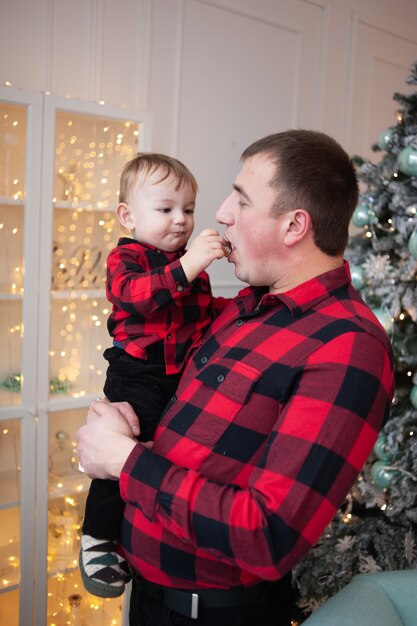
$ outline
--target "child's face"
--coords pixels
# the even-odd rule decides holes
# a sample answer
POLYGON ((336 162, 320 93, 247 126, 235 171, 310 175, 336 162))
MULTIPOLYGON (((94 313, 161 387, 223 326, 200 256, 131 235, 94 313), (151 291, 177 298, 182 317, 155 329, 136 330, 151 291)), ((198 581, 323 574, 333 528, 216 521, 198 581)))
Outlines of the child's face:
POLYGON ((129 199, 128 205, 130 224, 124 224, 130 229, 137 240, 147 243, 163 251, 172 252, 185 247, 194 229, 195 194, 189 184, 183 184, 176 190, 177 180, 171 176, 159 183, 161 172, 157 171, 143 180, 139 180, 129 199))

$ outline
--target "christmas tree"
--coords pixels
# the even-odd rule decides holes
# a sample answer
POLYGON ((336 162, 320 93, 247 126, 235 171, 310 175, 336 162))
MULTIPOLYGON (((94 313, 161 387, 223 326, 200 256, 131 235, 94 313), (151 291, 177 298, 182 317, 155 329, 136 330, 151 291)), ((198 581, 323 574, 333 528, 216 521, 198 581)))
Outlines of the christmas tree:
MULTIPOLYGON (((371 455, 343 506, 318 542, 294 571, 295 583, 299 593, 299 606, 309 613, 346 585, 354 575, 364 572, 417 568, 417 264, 417 91, 406 95, 395 93, 393 99, 401 105, 396 114, 396 124, 381 133, 372 149, 381 153, 377 163, 354 156, 361 188, 360 200, 352 219, 358 233, 351 238, 346 255, 351 267, 352 281, 365 301, 372 309, 390 336, 396 363, 396 392, 389 417, 379 435, 371 455)), ((405 82, 417 86, 417 62, 405 82)))

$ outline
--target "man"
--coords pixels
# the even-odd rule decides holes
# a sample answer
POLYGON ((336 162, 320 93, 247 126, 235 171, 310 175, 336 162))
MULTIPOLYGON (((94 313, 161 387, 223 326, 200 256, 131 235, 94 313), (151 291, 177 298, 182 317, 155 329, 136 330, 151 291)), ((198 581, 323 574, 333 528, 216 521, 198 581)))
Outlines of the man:
POLYGON ((249 284, 216 319, 184 371, 178 390, 162 417, 152 450, 134 440, 135 420, 126 404, 93 403, 86 424, 77 433, 79 459, 90 476, 120 478, 120 492, 126 504, 122 533, 123 551, 134 572, 129 623, 143 626, 180 624, 289 626, 291 617, 291 569, 315 542, 338 509, 371 450, 390 405, 393 392, 393 365, 389 341, 382 327, 352 287, 343 254, 348 238, 348 225, 358 197, 357 179, 348 155, 332 138, 314 131, 291 130, 256 141, 242 155, 243 166, 228 197, 216 213, 216 220, 224 225, 237 278, 249 284))

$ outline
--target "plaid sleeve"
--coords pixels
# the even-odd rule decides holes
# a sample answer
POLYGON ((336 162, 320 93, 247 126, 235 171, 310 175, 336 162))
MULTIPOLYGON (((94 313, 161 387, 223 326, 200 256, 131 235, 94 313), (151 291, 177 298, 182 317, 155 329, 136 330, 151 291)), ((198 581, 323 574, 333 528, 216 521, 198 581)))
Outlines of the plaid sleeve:
MULTIPOLYGON (((386 348, 377 338, 369 336, 364 343, 362 334, 351 333, 327 342, 311 355, 297 373, 294 392, 283 406, 261 456, 254 465, 247 464, 247 488, 209 480, 196 470, 178 466, 153 451, 137 446, 128 459, 121 475, 121 493, 124 499, 140 509, 148 519, 155 520, 187 542, 264 579, 275 579, 289 570, 317 540, 340 506, 372 448, 384 419, 388 413, 393 392, 392 360, 386 348)), ((258 417, 255 403, 253 411, 254 424, 258 417)))
POLYGON ((106 288, 108 300, 119 309, 123 310, 129 313, 137 313, 144 316, 148 316, 160 308, 165 306, 175 300, 189 294, 191 287, 183 270, 180 258, 166 265, 152 269, 147 267, 145 258, 141 259, 138 255, 136 250, 118 247, 110 254, 107 261, 107 279, 106 288))

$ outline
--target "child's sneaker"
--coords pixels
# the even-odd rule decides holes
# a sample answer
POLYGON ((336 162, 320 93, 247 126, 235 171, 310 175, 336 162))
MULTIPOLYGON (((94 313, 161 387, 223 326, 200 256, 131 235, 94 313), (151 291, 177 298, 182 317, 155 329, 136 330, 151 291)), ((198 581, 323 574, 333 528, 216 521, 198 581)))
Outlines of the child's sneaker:
POLYGON ((116 597, 122 595, 125 589, 125 585, 131 578, 131 574, 127 561, 117 553, 117 543, 112 541, 97 539, 88 535, 82 535, 79 562, 82 578, 85 588, 92 594, 102 597, 116 597))

